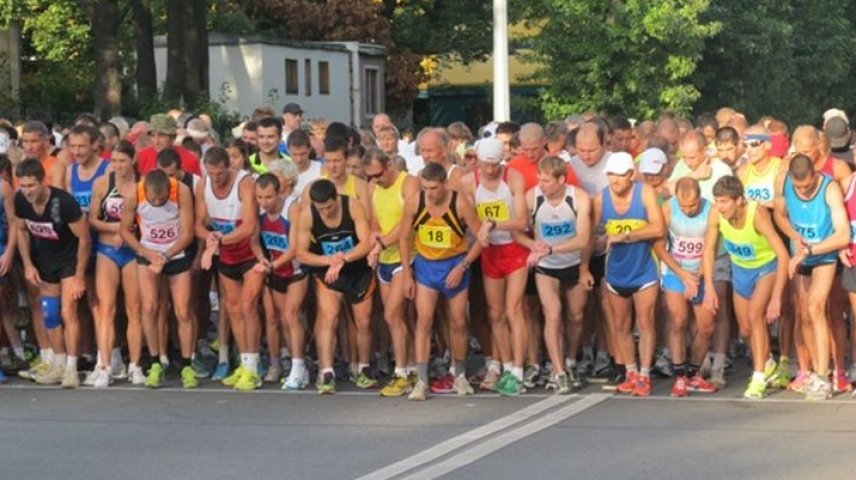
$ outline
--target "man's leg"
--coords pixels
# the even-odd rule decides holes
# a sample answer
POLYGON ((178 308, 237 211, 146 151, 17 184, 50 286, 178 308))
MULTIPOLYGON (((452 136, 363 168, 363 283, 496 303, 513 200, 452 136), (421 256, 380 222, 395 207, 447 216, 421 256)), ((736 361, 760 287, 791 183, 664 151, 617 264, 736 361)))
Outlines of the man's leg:
POLYGON ((316 281, 317 308, 315 328, 316 351, 319 364, 318 385, 319 393, 332 393, 335 389, 335 373, 333 367, 333 360, 335 344, 335 340, 342 300, 342 294, 326 287, 320 281, 316 281))
POLYGON ((289 345, 292 356, 292 368, 283 388, 288 389, 302 389, 306 387, 308 382, 304 358, 305 346, 305 328, 301 320, 299 312, 307 294, 309 281, 307 277, 298 281, 290 283, 285 294, 274 292, 274 302, 280 306, 282 312, 283 330, 288 332, 289 345))
POLYGON ((633 294, 632 299, 636 317, 636 324, 639 331, 639 358, 641 366, 640 370, 639 381, 632 395, 641 396, 648 396, 650 392, 650 369, 653 364, 657 338, 654 317, 654 313, 659 295, 659 285, 654 285, 643 289, 633 294))
POLYGON ((43 280, 38 287, 38 296, 40 300, 38 308, 43 318, 43 329, 49 345, 53 353, 51 357, 51 366, 36 373, 33 379, 39 384, 54 384, 62 382, 68 361, 65 342, 65 335, 62 316, 61 293, 60 283, 48 283, 43 280))
POLYGON ((190 312, 191 294, 191 275, 189 270, 172 276, 168 278, 172 302, 176 318, 181 358, 179 364, 183 388, 194 388, 199 385, 191 365, 192 355, 194 351, 194 329, 192 316, 190 312))
POLYGON ((469 334, 467 314, 468 296, 468 290, 465 289, 448 299, 449 311, 450 333, 450 347, 455 374, 454 387, 458 395, 472 394, 473 391, 469 384, 466 374, 466 361, 468 352, 469 334))

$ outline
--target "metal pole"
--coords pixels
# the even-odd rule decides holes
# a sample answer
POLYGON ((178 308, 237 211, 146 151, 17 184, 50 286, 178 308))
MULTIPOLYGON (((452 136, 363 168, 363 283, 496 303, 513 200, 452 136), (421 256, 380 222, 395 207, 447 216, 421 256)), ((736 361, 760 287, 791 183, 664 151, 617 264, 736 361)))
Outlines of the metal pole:
POLYGON ((507 0, 493 0, 493 18, 494 22, 493 37, 494 42, 493 59, 493 104, 494 120, 500 122, 510 120, 509 78, 508 69, 508 29, 507 0))

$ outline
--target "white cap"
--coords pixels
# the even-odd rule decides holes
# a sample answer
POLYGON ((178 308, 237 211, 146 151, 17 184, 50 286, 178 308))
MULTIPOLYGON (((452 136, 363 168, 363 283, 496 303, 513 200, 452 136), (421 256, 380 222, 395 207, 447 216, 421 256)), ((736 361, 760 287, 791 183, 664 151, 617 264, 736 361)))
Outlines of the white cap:
POLYGON ((495 137, 496 133, 499 123, 495 121, 492 121, 480 129, 482 138, 491 138, 495 137))
POLYGON ((668 162, 666 155, 660 148, 648 148, 640 155, 639 170, 640 174, 647 174, 656 175, 661 173, 663 168, 668 162))
POLYGON ((204 120, 197 118, 189 122, 186 129, 189 136, 196 139, 204 139, 209 137, 210 133, 208 125, 204 120))
POLYGON ((847 115, 842 109, 833 108, 825 111, 823 115, 823 120, 824 126, 831 118, 838 117, 844 119, 849 125, 849 120, 847 115))
POLYGON ((479 161, 490 163, 499 163, 503 161, 504 157, 504 148, 502 142, 494 138, 485 138, 476 142, 475 147, 476 154, 479 161))
POLYGON ((614 152, 608 157, 605 169, 606 174, 624 175, 634 170, 634 162, 632 157, 627 152, 614 152))

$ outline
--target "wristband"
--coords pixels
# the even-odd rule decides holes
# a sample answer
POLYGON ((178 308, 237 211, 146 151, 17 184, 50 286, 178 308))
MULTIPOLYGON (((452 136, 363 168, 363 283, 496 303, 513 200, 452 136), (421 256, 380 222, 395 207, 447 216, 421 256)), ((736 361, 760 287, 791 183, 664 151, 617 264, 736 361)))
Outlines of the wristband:
POLYGON ((549 247, 548 245, 548 255, 552 255, 553 253, 553 248, 551 244, 549 247))
POLYGON ((490 225, 489 230, 489 231, 493 231, 497 226, 497 222, 495 220, 491 219, 487 219, 487 223, 490 225))
POLYGON ((466 260, 462 260, 458 265, 463 267, 464 271, 468 269, 470 265, 466 260))

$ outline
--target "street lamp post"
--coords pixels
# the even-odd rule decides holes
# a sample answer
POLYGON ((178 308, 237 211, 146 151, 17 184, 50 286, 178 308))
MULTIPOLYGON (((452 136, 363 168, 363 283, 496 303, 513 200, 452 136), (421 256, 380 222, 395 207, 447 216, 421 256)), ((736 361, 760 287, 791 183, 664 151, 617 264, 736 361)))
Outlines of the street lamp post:
POLYGON ((493 0, 493 18, 494 22, 493 35, 493 120, 501 122, 510 120, 510 108, 508 62, 508 27, 507 0, 493 0))

